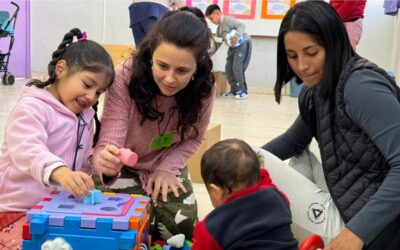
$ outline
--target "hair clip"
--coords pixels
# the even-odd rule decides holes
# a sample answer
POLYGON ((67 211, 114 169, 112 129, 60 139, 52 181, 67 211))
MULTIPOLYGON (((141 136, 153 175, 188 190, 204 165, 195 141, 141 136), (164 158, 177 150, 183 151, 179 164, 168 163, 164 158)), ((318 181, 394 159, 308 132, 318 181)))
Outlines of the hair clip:
POLYGON ((87 40, 87 33, 86 32, 82 32, 82 37, 77 40, 80 42, 87 40))

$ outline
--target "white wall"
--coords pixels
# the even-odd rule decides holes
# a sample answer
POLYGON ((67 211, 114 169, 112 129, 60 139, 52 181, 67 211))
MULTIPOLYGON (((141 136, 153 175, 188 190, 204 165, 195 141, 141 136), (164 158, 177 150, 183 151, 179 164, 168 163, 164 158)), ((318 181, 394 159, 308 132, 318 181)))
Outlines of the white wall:
POLYGON ((71 29, 77 27, 88 33, 88 38, 97 41, 102 41, 104 14, 103 16, 104 1, 100 0, 39 0, 33 0, 31 3, 31 55, 32 74, 37 75, 38 73, 47 72, 47 65, 51 59, 51 54, 61 42, 65 33, 71 29))
POLYGON ((367 0, 366 8, 364 14, 364 29, 361 40, 357 48, 357 53, 366 58, 376 63, 381 67, 386 69, 391 70, 390 65, 391 55, 393 47, 393 33, 395 17, 384 15, 383 1, 379 0, 367 0))
MULTIPOLYGON (((32 71, 35 76, 39 73, 46 72, 47 65, 51 58, 51 54, 62 40, 62 36, 71 28, 78 27, 87 32, 89 38, 101 43, 133 45, 133 37, 129 25, 129 14, 128 10, 131 0, 32 0, 31 5, 31 21, 32 71)), ((364 31, 358 50, 359 54, 373 61, 382 67, 391 70, 391 56, 393 45, 393 34, 395 18, 383 14, 382 0, 368 0, 365 12, 364 31)), ((276 74, 276 38, 268 37, 255 37, 253 41, 253 49, 252 58, 246 76, 250 92, 270 92, 272 88, 276 74)), ((226 54, 226 48, 222 47, 214 57, 215 69, 224 69, 226 54)))
POLYGON ((125 44, 134 45, 134 41, 133 37, 132 32, 129 26, 130 21, 129 18, 129 12, 128 8, 132 1, 133 0, 105 0, 105 13, 106 19, 104 27, 104 36, 103 43, 108 44, 125 44))

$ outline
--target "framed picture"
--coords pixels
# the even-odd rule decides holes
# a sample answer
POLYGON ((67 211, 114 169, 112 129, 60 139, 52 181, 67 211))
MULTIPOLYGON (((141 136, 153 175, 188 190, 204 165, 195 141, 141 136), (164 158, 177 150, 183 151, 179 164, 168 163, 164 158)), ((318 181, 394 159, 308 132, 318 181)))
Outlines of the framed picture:
POLYGON ((207 7, 212 4, 218 4, 218 0, 186 0, 186 6, 196 7, 202 10, 203 12, 204 13, 207 7))
POLYGON ((231 16, 235 17, 239 19, 254 19, 255 15, 256 5, 256 1, 258 0, 224 0, 223 3, 223 15, 231 16))
POLYGON ((290 7, 294 5, 296 1, 294 0, 262 0, 262 9, 261 18, 268 19, 283 19, 284 16, 289 9, 290 7))

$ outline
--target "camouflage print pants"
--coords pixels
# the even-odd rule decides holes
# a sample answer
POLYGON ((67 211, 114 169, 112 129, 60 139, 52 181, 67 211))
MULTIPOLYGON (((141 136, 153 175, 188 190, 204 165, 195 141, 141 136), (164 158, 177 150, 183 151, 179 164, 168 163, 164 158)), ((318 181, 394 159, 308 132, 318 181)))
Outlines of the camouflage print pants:
MULTIPOLYGON (((152 203, 152 209, 151 220, 152 224, 150 229, 151 231, 153 241, 161 239, 166 240, 172 236, 178 234, 184 234, 188 240, 192 240, 192 235, 194 227, 198 220, 197 213, 197 203, 193 191, 192 183, 188 178, 188 171, 187 167, 183 169, 179 178, 187 191, 186 194, 179 189, 179 198, 175 197, 172 192, 168 193, 168 202, 163 202, 160 194, 156 203, 152 203)), ((120 193, 139 194, 146 195, 146 194, 141 185, 137 172, 125 167, 121 170, 121 174, 116 183, 108 189, 99 184, 98 178, 95 178, 96 187, 101 190, 104 191, 120 193)))

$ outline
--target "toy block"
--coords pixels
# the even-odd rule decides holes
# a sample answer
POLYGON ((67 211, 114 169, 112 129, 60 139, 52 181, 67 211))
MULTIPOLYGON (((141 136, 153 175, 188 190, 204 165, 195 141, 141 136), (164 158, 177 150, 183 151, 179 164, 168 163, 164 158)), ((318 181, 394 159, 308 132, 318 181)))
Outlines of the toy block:
POLYGON ((30 232, 29 234, 30 228, 30 224, 27 222, 26 221, 23 225, 22 234, 22 238, 25 240, 31 240, 32 238, 30 232))
POLYGON ((119 248, 122 249, 130 250, 135 247, 135 246, 132 241, 133 238, 136 238, 136 231, 129 231, 131 232, 127 232, 123 233, 119 239, 119 248))
POLYGON ((61 238, 70 245, 72 249, 91 249, 87 246, 95 246, 96 250, 135 250, 148 249, 149 245, 149 238, 150 198, 145 196, 133 196, 129 194, 107 193, 100 193, 101 203, 95 202, 95 204, 84 204, 81 200, 77 200, 67 192, 62 191, 57 193, 51 193, 48 198, 44 199, 37 204, 34 209, 29 210, 26 215, 27 222, 24 226, 24 233, 23 250, 29 250, 40 249, 45 242, 50 242, 57 238, 61 238), (135 228, 131 228, 134 221, 135 228))
POLYGON ((97 204, 101 204, 102 200, 101 195, 102 197, 101 191, 96 189, 92 189, 94 190, 90 190, 90 194, 88 196, 84 196, 83 199, 83 203, 86 204, 93 204, 91 205, 97 204))
POLYGON ((41 216, 36 216, 35 218, 31 220, 30 225, 30 233, 33 234, 43 234, 46 232, 48 221, 48 216, 44 215, 39 215, 41 216))
POLYGON ((125 148, 121 148, 118 156, 123 164, 127 166, 132 167, 136 164, 138 159, 138 155, 134 152, 133 152, 129 149, 125 148))

